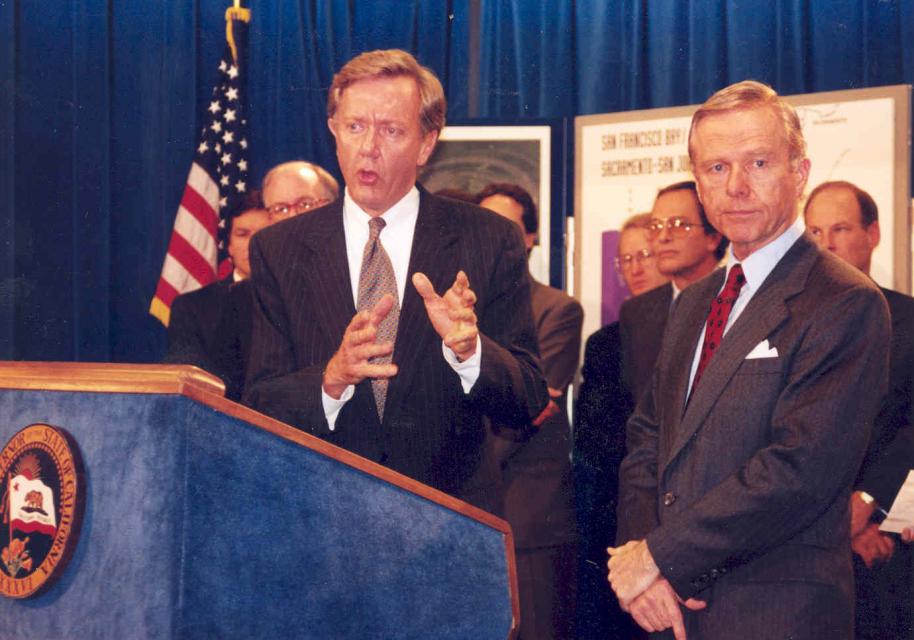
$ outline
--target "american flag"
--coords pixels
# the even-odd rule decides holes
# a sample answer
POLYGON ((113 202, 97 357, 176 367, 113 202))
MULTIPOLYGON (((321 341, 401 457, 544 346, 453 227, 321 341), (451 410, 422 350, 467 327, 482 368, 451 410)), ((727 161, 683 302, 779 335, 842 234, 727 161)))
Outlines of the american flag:
POLYGON ((227 44, 219 65, 218 81, 201 121, 205 123, 176 216, 172 234, 155 294, 149 312, 168 326, 172 301, 179 295, 197 289, 229 274, 232 268, 227 256, 225 226, 225 214, 232 211, 242 200, 248 188, 248 141, 243 95, 243 79, 247 26, 251 10, 235 7, 226 10, 227 44))

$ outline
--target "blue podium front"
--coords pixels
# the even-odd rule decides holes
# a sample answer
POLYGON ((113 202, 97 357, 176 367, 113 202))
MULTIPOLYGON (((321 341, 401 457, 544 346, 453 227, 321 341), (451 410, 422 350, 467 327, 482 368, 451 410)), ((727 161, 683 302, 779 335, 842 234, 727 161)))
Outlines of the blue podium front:
POLYGON ((69 432, 82 458, 85 505, 79 537, 68 565, 48 589, 28 599, 0 598, 0 637, 5 639, 86 638, 406 638, 501 639, 513 637, 517 615, 512 538, 506 522, 220 397, 202 373, 189 367, 0 363, 0 447, 26 426, 40 422, 69 432))

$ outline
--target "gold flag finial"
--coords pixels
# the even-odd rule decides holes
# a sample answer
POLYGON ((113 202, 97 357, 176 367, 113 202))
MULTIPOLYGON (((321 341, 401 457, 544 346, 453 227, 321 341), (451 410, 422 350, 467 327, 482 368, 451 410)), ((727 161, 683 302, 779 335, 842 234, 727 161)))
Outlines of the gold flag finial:
POLYGON ((237 50, 234 38, 232 26, 232 21, 236 19, 246 23, 250 21, 251 13, 249 9, 242 8, 240 5, 240 0, 234 0, 234 6, 227 8, 225 15, 226 23, 226 39, 230 48, 232 53, 233 61, 237 64, 237 50))

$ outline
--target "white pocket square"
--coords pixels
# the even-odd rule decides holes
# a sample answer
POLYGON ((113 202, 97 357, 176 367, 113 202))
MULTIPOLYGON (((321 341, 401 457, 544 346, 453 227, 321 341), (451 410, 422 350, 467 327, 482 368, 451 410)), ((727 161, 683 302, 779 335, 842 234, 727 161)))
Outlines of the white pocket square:
POLYGON ((767 339, 761 342, 757 345, 747 354, 746 359, 777 358, 779 354, 776 348, 770 346, 767 339))

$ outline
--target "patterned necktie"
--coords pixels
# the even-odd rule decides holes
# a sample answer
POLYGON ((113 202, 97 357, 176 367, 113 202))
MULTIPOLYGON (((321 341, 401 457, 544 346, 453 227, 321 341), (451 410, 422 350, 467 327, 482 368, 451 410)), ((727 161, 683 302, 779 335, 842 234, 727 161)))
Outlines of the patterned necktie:
POLYGON ((736 263, 731 269, 723 289, 712 302, 706 324, 704 340, 690 395, 694 392, 704 371, 720 344, 732 309, 746 280, 741 265, 736 263))
MULTIPOLYGON (((391 294, 395 301, 393 308, 381 322, 375 340, 379 343, 389 341, 393 343, 396 337, 400 308, 396 281, 391 261, 379 240, 379 236, 386 223, 381 217, 374 217, 369 222, 369 237, 364 249, 359 279, 357 307, 358 311, 370 311, 385 294, 391 294)), ((388 383, 388 379, 370 379, 380 421, 383 419, 388 383)), ((391 362, 392 357, 388 355, 373 358, 369 361, 374 364, 386 364, 391 362)))

